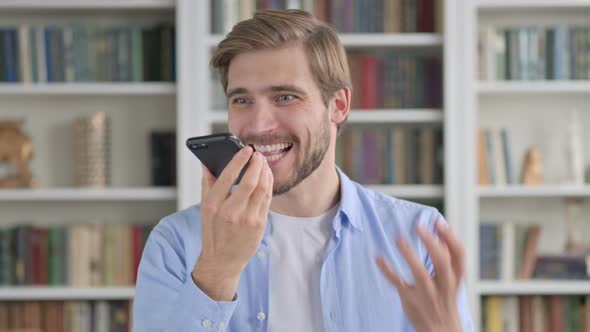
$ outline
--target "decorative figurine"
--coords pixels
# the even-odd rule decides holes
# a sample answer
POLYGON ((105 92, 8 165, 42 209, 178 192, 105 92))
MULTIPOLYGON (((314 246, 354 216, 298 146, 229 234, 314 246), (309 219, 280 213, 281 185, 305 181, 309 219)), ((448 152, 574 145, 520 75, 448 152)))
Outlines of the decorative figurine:
POLYGON ((33 148, 31 140, 28 136, 24 134, 21 128, 23 121, 0 121, 0 163, 6 163, 14 169, 16 174, 10 174, 6 177, 0 179, 0 188, 35 187, 35 182, 29 167, 29 163, 32 158, 33 152, 33 148))
POLYGON ((542 156, 539 148, 533 147, 528 149, 525 158, 522 176, 522 183, 526 185, 539 185, 544 182, 543 177, 543 165, 542 156))

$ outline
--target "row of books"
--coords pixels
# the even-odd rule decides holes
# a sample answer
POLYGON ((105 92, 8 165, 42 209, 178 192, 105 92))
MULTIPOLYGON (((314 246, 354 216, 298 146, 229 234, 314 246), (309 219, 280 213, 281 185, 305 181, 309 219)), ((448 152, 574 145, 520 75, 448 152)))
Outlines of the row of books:
POLYGON ((374 127, 350 126, 345 128, 343 132, 337 141, 336 161, 343 171, 356 181, 365 184, 425 184, 443 184, 443 150, 442 129, 438 127, 404 127, 400 126, 390 127, 374 127))
POLYGON ((528 296, 491 296, 483 297, 481 301, 482 325, 482 332, 590 332, 590 296, 538 296, 528 296))
POLYGON ((590 80, 590 27, 570 27, 560 26, 558 27, 529 27, 507 28, 486 27, 480 31, 479 55, 480 59, 480 79, 485 80, 590 80))
POLYGON ((229 32, 235 24, 240 21, 252 18, 257 9, 270 9, 275 10, 291 8, 296 9, 303 9, 303 0, 242 0, 238 1, 234 0, 210 0, 211 16, 211 32, 215 34, 224 34, 229 32))
POLYGON ((237 22, 251 18, 257 9, 284 9, 288 8, 312 11, 317 18, 333 25, 339 32, 378 33, 421 32, 435 32, 435 15, 439 10, 440 1, 434 0, 302 0, 211 0, 211 9, 212 13, 211 28, 212 33, 220 34, 229 32, 237 22))
MULTIPOLYGON (((392 51, 377 53, 373 52, 349 51, 348 58, 353 90, 351 102, 351 108, 362 110, 413 108, 441 108, 443 103, 443 92, 442 85, 443 75, 440 57, 402 54, 392 51)), ((227 105, 226 97, 217 75, 214 72, 211 76, 212 86, 212 108, 217 109, 225 109, 227 105)))
POLYGON ((330 23, 340 32, 347 33, 353 32, 364 33, 385 33, 416 32, 431 33, 435 31, 435 17, 436 7, 440 1, 436 0, 370 0, 366 1, 360 0, 315 0, 313 11, 317 18, 330 23))
POLYGON ((443 91, 442 86, 442 64, 439 57, 401 54, 391 51, 379 54, 362 52, 349 51, 348 58, 353 88, 352 107, 356 109, 395 108, 440 108, 442 104, 443 91))
POLYGON ((511 137, 508 128, 478 128, 478 139, 477 151, 478 157, 478 181, 480 185, 512 185, 517 184, 517 180, 513 166, 511 147, 511 137))
POLYGON ((0 302, 0 331, 33 331, 56 332, 78 332, 83 331, 106 332, 124 332, 131 331, 131 312, 132 306, 130 301, 40 301, 28 302, 12 301, 10 302, 0 302))
POLYGON ((151 27, 132 26, 128 27, 105 27, 89 24, 49 25, 45 26, 25 24, 13 27, 5 27, 0 30, 0 81, 9 82, 41 83, 50 82, 93 82, 102 81, 112 82, 175 81, 175 29, 173 25, 163 24, 151 27))
POLYGON ((509 281, 517 279, 555 279, 578 280, 590 280, 590 254, 586 251, 566 253, 546 254, 539 254, 538 246, 543 226, 536 224, 531 225, 508 222, 498 223, 484 222, 480 224, 480 279, 509 281))
POLYGON ((0 285, 65 285, 79 287, 98 286, 102 285, 113 286, 133 285, 136 279, 137 271, 143 248, 152 226, 136 224, 132 225, 122 224, 75 224, 66 226, 53 226, 49 227, 24 225, 0 229, 0 285))

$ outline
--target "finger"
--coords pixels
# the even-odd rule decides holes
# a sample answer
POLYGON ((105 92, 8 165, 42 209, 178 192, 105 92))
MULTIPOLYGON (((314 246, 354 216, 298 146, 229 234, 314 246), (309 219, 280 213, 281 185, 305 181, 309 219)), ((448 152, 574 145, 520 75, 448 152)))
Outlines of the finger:
POLYGON ((268 189, 271 179, 269 178, 267 170, 265 166, 262 170, 260 177, 260 182, 250 197, 248 203, 248 207, 247 212, 249 215, 247 220, 254 224, 257 223, 262 223, 262 221, 266 220, 267 216, 268 209, 264 210, 265 207, 269 205, 267 202, 269 201, 272 194, 268 189))
POLYGON ((266 218, 272 201, 273 195, 273 188, 274 178, 269 166, 267 164, 264 171, 264 175, 265 181, 263 184, 263 189, 264 195, 259 205, 258 213, 261 218, 266 218))
POLYGON ((407 242, 403 238, 398 238, 396 242, 397 246, 404 257, 407 263, 411 270, 415 280, 415 286, 425 289, 428 294, 434 294, 434 285, 432 280, 425 267, 407 242))
POLYGON ((416 231, 423 243, 432 261, 436 275, 436 280, 440 282, 443 290, 446 290, 452 287, 454 283, 453 272, 448 249, 445 244, 437 240, 431 233, 420 226, 416 226, 416 231))
POLYGON ((462 279, 465 269, 465 253, 464 248, 461 242, 448 225, 444 220, 438 220, 435 225, 435 228, 439 237, 444 244, 448 247, 451 261, 454 273, 458 280, 462 279))
POLYGON ((201 183, 202 183, 201 197, 202 201, 206 197, 207 197, 209 191, 215 182, 215 178, 211 172, 209 170, 204 164, 201 164, 202 170, 202 179, 201 183))
POLYGON ((250 160, 250 163, 236 190, 231 194, 224 205, 224 208, 237 209, 241 206, 246 207, 250 196, 259 185, 261 175, 264 165, 266 162, 263 155, 259 152, 255 152, 250 160))
POLYGON ((401 293, 406 293, 408 288, 407 284, 404 281, 397 273, 393 271, 393 270, 383 257, 379 255, 375 259, 377 265, 388 281, 401 293))
POLYGON ((239 151, 232 159, 224 169, 209 191, 210 195, 214 201, 211 203, 219 204, 226 199, 237 179, 241 171, 252 155, 253 150, 250 146, 246 146, 239 151))

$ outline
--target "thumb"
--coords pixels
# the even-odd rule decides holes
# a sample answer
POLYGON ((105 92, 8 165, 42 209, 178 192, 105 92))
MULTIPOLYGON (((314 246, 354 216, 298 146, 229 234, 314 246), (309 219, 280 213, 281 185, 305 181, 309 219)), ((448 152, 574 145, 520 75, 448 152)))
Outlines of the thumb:
POLYGON ((201 164, 202 170, 202 184, 201 199, 203 200, 207 195, 209 191, 214 184, 216 180, 212 173, 209 170, 204 164, 201 164))

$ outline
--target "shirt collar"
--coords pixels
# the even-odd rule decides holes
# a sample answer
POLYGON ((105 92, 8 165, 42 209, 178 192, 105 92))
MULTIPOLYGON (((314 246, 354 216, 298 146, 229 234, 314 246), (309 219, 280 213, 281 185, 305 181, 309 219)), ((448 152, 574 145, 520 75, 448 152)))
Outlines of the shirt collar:
POLYGON ((361 199, 359 196, 359 190, 363 189, 355 183, 338 167, 336 167, 340 180, 341 193, 340 210, 346 217, 349 223, 357 230, 362 231, 363 229, 361 221, 361 199))
MULTIPOLYGON (((361 220, 361 200, 359 196, 359 191, 360 187, 355 183, 338 167, 336 167, 340 180, 341 197, 340 202, 340 206, 333 224, 334 231, 339 235, 344 217, 353 227, 353 228, 359 231, 363 231, 361 220)), ((272 228, 271 223, 268 221, 263 238, 263 242, 266 242, 267 237, 270 235, 272 228)))

